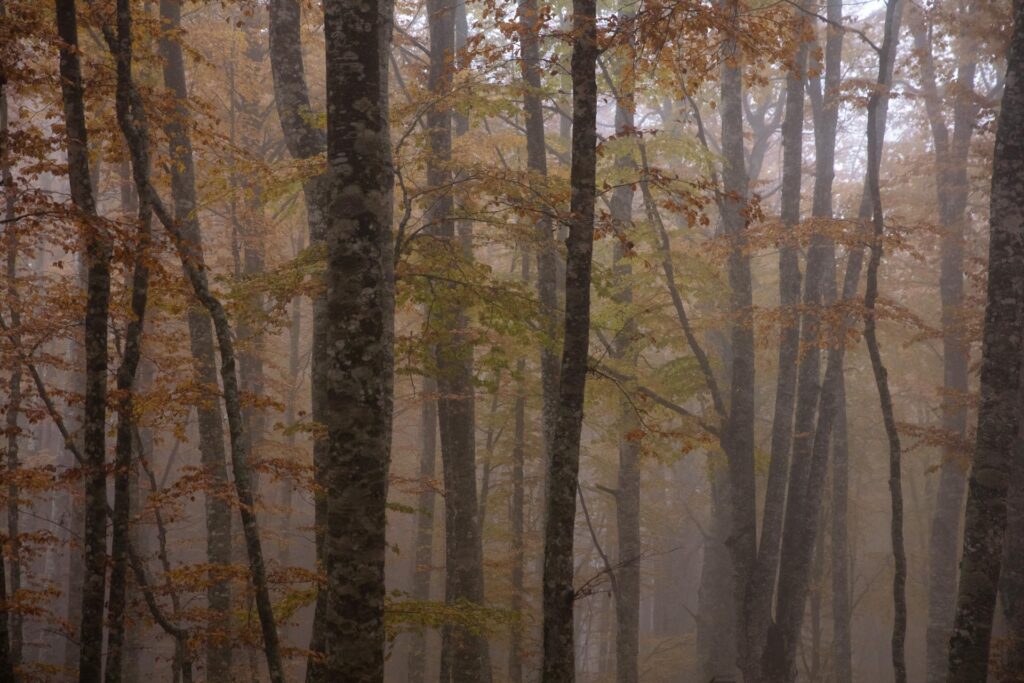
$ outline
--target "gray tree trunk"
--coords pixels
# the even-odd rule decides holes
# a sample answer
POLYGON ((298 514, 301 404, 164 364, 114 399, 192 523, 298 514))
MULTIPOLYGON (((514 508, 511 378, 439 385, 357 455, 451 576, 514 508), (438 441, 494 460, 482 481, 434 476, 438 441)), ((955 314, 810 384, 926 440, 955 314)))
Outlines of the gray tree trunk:
POLYGON ((565 289, 564 336, 559 386, 559 403, 549 461, 543 576, 543 651, 542 682, 559 683, 575 679, 573 616, 575 597, 573 581, 573 547, 585 383, 589 356, 590 310, 590 293, 596 189, 596 115, 597 105, 596 62, 598 55, 595 0, 573 0, 573 40, 571 66, 573 97, 572 155, 570 174, 571 197, 568 227, 565 289))
MULTIPOLYGON (((87 296, 85 320, 85 395, 83 417, 83 444, 85 493, 84 570, 81 622, 79 633, 79 683, 99 683, 102 674, 103 622, 106 581, 107 545, 106 537, 107 501, 105 464, 107 375, 108 361, 107 337, 109 313, 111 244, 105 230, 96 224, 86 231, 87 296)), ((78 50, 78 36, 75 0, 56 0, 57 31, 62 43, 60 51, 60 76, 67 141, 67 162, 72 201, 82 221, 95 223, 97 215, 89 166, 82 74, 78 50)))
POLYGON ((1007 62, 1006 82, 998 123, 993 161, 990 212, 990 239, 986 312, 984 325, 981 376, 981 396, 974 461, 969 483, 961 570, 953 635, 950 641, 948 683, 964 683, 985 680, 988 671, 989 649, 1006 525, 1008 485, 1015 463, 1013 445, 1020 429, 1019 394, 1022 358, 1021 332, 1024 321, 1024 204, 1020 189, 1024 184, 1024 4, 1014 3, 1014 26, 1007 62))
MULTIPOLYGON (((219 392, 212 320, 197 300, 190 307, 187 314, 190 347, 196 379, 207 395, 196 407, 201 465, 212 483, 212 490, 205 495, 206 560, 212 567, 231 565, 232 512, 225 494, 228 490, 227 460, 223 432, 223 417, 217 396, 219 392)), ((194 258, 203 251, 202 234, 198 218, 194 160, 188 122, 190 118, 184 60, 180 43, 165 35, 159 40, 159 48, 164 60, 163 73, 164 83, 175 97, 175 115, 163 126, 169 147, 172 204, 175 218, 194 258)), ((231 639, 228 635, 231 600, 230 582, 212 573, 207 592, 207 606, 210 611, 206 647, 206 674, 214 679, 228 678, 231 666, 231 639)), ((181 25, 181 6, 179 0, 160 0, 161 21, 165 31, 179 30, 181 25)))
POLYGON ((960 530, 966 482, 964 440, 966 436, 969 350, 959 320, 964 298, 964 251, 965 213, 968 189, 967 158, 976 118, 976 108, 972 100, 976 67, 973 43, 963 34, 954 44, 957 50, 957 68, 952 141, 939 97, 930 35, 927 29, 925 16, 918 10, 913 12, 909 23, 920 62, 922 87, 935 153, 935 178, 939 225, 943 232, 939 281, 942 310, 944 381, 941 424, 949 445, 943 449, 936 503, 929 544, 928 618, 926 648, 926 674, 928 683, 941 683, 946 677, 948 642, 955 606, 960 530))
MULTIPOLYGON (((421 391, 422 395, 420 435, 420 460, 419 464, 420 490, 417 501, 415 551, 412 581, 412 597, 416 600, 429 601, 433 564, 433 550, 435 494, 432 488, 436 470, 438 421, 437 410, 437 385, 434 379, 425 377, 421 391)), ((427 634, 421 631, 413 633, 408 662, 408 683, 420 683, 431 678, 427 674, 427 634)))

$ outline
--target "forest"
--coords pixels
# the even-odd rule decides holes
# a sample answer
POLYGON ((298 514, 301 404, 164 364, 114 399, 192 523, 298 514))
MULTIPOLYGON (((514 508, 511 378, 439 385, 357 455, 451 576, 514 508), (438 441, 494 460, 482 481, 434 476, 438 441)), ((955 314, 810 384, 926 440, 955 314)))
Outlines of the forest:
POLYGON ((949 683, 1024 682, 1024 0, 0 0, 0 682, 234 683, 949 683))

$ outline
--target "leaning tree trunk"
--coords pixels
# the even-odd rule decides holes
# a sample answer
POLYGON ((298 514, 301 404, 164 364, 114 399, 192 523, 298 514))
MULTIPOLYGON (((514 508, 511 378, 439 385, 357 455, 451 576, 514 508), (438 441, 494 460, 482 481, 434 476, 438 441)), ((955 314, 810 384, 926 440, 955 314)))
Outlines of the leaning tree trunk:
POLYGON ((338 683, 383 681, 387 479, 390 456, 392 411, 393 325, 391 219, 392 178, 387 100, 387 51, 391 28, 391 1, 363 2, 328 0, 324 4, 325 21, 327 106, 327 157, 330 192, 326 221, 325 320, 324 418, 327 440, 323 475, 327 484, 327 514, 323 554, 327 577, 324 633, 326 679, 338 683))
POLYGON ((1020 429, 1019 394, 1022 361, 1021 337, 1024 320, 1024 199, 1020 190, 1024 185, 1024 4, 1014 3, 1014 26, 1007 62, 1007 72, 994 150, 990 207, 990 239, 986 312, 983 338, 980 403, 974 461, 969 482, 962 562, 953 635, 950 641, 948 683, 965 683, 985 680, 988 672, 989 646, 1003 551, 1009 479, 1016 464, 1013 447, 1020 429))
MULTIPOLYGON (((147 145, 136 145, 132 158, 132 175, 138 199, 138 230, 133 271, 131 279, 130 318, 126 327, 121 363, 117 371, 116 382, 118 392, 114 482, 114 503, 112 520, 111 571, 107 620, 109 628, 105 677, 106 683, 117 683, 122 679, 125 635, 125 612, 127 604, 128 554, 130 526, 133 442, 136 432, 133 395, 141 354, 149 285, 149 250, 152 213, 147 188, 149 173, 149 150, 147 145)), ((132 64, 131 15, 128 0, 117 0, 116 33, 117 49, 115 54, 118 82, 115 105, 117 118, 123 125, 130 120, 137 129, 144 129, 145 117, 139 101, 133 101, 126 84, 130 82, 132 64)))
MULTIPOLYGON (((326 152, 326 140, 323 132, 312 123, 313 117, 304 70, 300 24, 301 12, 298 0, 272 0, 269 4, 269 47, 276 106, 287 148, 294 159, 310 160, 326 152)), ((326 358, 326 301, 323 292, 313 297, 312 341, 310 366, 311 410, 313 421, 325 425, 326 358)), ((328 195, 327 174, 322 172, 305 179, 303 186, 310 243, 314 247, 324 246, 328 195)), ((326 467, 327 439, 315 435, 313 444, 314 478, 318 488, 314 500, 316 555, 318 565, 324 566, 323 532, 326 527, 326 467)), ((306 677, 308 683, 325 683, 322 653, 324 649, 323 634, 326 611, 326 591, 318 589, 315 607, 306 677)))
POLYGON ((963 34, 957 42, 957 68, 952 140, 946 123, 938 90, 930 37, 922 11, 914 11, 910 25, 916 52, 919 56, 925 105, 931 128, 935 159, 935 179, 939 224, 942 231, 940 273, 940 293, 942 312, 944 380, 941 423, 948 445, 943 448, 935 513, 932 521, 929 548, 928 613, 926 649, 926 676, 929 683, 945 681, 948 640, 954 613, 957 578, 958 544, 966 483, 964 440, 966 436, 969 351, 960 319, 964 296, 964 262, 965 212, 968 192, 967 157, 977 114, 972 98, 976 68, 973 43, 963 34))
POLYGON ((79 664, 79 683, 98 683, 102 675, 103 617, 106 582, 107 544, 107 500, 105 467, 107 374, 108 362, 107 336, 109 312, 111 243, 105 228, 99 225, 89 168, 83 82, 78 46, 78 36, 75 0, 56 0, 56 21, 60 41, 60 76, 67 143, 67 161, 72 200, 79 218, 88 225, 84 232, 87 263, 87 294, 85 320, 85 347, 86 361, 83 437, 85 496, 85 569, 83 582, 79 664))
MULTIPOLYGON (((550 455, 558 405, 559 375, 557 318, 558 314, 558 267, 559 257, 554 240, 552 220, 547 212, 541 212, 536 219, 537 260, 538 272, 537 283, 543 338, 540 350, 541 366, 543 447, 546 462, 550 455)), ((522 76, 525 85, 523 99, 527 149, 527 169, 543 184, 547 178, 546 140, 541 95, 540 29, 542 18, 535 0, 519 0, 519 30, 522 76)))
POLYGON ((549 461, 543 576, 543 650, 542 681, 549 683, 572 681, 575 675, 573 620, 575 596, 573 584, 573 548, 584 394, 587 369, 590 326, 590 293, 596 188, 596 117, 597 105, 596 62, 598 54, 595 0, 573 0, 573 40, 571 66, 573 97, 572 155, 570 174, 571 197, 568 227, 565 289, 564 336, 559 385, 559 402, 549 461))
MULTIPOLYGON (((210 317, 198 302, 193 302, 187 313, 190 349, 196 380, 207 395, 196 405, 200 462, 211 482, 211 490, 205 495, 206 559, 212 568, 231 565, 232 514, 230 505, 224 494, 228 491, 227 459, 223 434, 223 417, 217 396, 218 384, 213 329, 210 317)), ((158 45, 164 60, 163 75, 165 85, 174 95, 175 113, 164 126, 169 148, 171 193, 174 215, 193 259, 203 250, 202 233, 198 219, 195 171, 189 123, 188 95, 184 60, 180 43, 168 36, 167 32, 179 30, 181 25, 181 6, 179 0, 160 0, 160 15, 164 31, 158 45)), ((228 634, 231 599, 230 583, 223 572, 213 571, 207 589, 207 606, 210 612, 206 648, 207 675, 214 679, 229 677, 231 665, 231 639, 228 634)))

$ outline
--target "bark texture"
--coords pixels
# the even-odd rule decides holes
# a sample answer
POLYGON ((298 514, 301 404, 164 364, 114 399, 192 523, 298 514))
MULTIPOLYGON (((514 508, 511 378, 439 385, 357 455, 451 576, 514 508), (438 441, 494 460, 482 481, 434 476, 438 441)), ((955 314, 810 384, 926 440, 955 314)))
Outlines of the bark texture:
MULTIPOLYGON (((220 407, 213 327, 210 316, 196 300, 188 309, 189 342, 195 380, 204 389, 205 399, 196 406, 200 461, 212 489, 205 495, 206 560, 213 567, 230 565, 232 560, 232 515, 230 504, 222 493, 228 491, 227 458, 223 433, 223 414, 220 407)), ((184 60, 181 45, 168 34, 181 28, 181 0, 160 0, 160 12, 162 31, 159 48, 164 61, 163 72, 164 84, 174 95, 175 111, 163 128, 168 140, 171 194, 174 218, 184 238, 187 256, 191 263, 199 264, 203 250, 202 233, 197 213, 195 169, 189 125, 191 116, 187 106, 188 94, 184 60)), ((229 676, 231 665, 231 640, 228 634, 231 594, 229 581, 213 572, 207 591, 207 604, 211 616, 207 626, 206 659, 207 675, 215 679, 229 676)))
POLYGON ((107 339, 109 314, 111 245, 104 227, 99 224, 90 172, 82 74, 78 50, 78 32, 75 0, 56 0, 56 20, 60 46, 60 77, 67 142, 67 162, 72 201, 84 226, 87 272, 87 296, 84 328, 85 340, 85 394, 83 414, 83 463, 85 490, 84 572, 81 621, 79 636, 79 683, 99 683, 102 675, 103 625, 107 554, 107 499, 105 466, 106 432, 105 426, 108 358, 107 339))
POLYGON ((541 679, 545 683, 559 683, 573 680, 575 675, 573 624, 575 593, 573 583, 573 549, 584 394, 587 369, 590 325, 590 293, 596 187, 596 122, 597 104, 596 63, 598 54, 595 0, 574 0, 571 70, 573 93, 572 155, 570 173, 571 197, 568 227, 565 288, 564 335, 559 386, 559 403, 549 461, 543 576, 543 662, 541 679))
POLYGON ((981 399, 973 466, 969 482, 960 578, 953 634, 950 642, 948 683, 963 683, 986 680, 992 624, 999 580, 1006 522, 1008 485, 1014 464, 1013 447, 1020 425, 1018 399, 1021 371, 1021 337, 1024 320, 1024 139, 1024 4, 1015 3, 1012 35, 1007 62, 1007 70, 994 151, 990 208, 990 239, 986 309, 983 336, 981 376, 981 399))
POLYGON ((327 576, 325 616, 323 626, 326 680, 339 683, 383 681, 385 633, 384 628, 387 478, 391 443, 392 391, 393 280, 391 218, 392 184, 389 129, 387 123, 387 50, 390 43, 392 7, 389 0, 374 2, 328 0, 324 3, 325 25, 327 102, 327 171, 330 190, 324 235, 327 249, 325 308, 324 410, 322 416, 328 437, 322 470, 327 487, 323 556, 327 576))

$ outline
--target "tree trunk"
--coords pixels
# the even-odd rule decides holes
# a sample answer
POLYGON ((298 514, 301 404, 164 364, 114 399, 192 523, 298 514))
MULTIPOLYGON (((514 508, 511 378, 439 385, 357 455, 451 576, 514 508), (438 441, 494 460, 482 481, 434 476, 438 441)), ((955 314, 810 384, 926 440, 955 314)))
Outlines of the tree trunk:
POLYGON ((943 449, 935 511, 929 545, 928 617, 926 649, 927 682, 941 683, 946 677, 948 640, 954 614, 957 577, 958 545, 966 481, 964 441, 966 435, 969 350, 959 320, 964 297, 964 250, 965 212, 968 192, 967 157, 976 117, 976 109, 972 102, 976 66, 973 43, 963 34, 957 42, 957 70, 952 141, 945 120, 938 92, 930 38, 922 11, 914 11, 910 23, 916 52, 921 62, 922 88, 935 151, 935 176, 939 224, 943 232, 941 247, 940 288, 942 312, 944 380, 941 425, 949 445, 943 449))
MULTIPOLYGON (((620 683, 637 683, 639 676, 640 567, 641 557, 640 516, 640 444, 635 433, 640 426, 635 407, 629 396, 623 395, 619 397, 619 465, 616 504, 618 542, 617 589, 615 596, 616 626, 616 680, 620 683)), ((632 269, 626 244, 628 231, 632 224, 633 186, 625 182, 613 191, 610 203, 611 218, 618 233, 613 249, 613 270, 620 287, 614 295, 614 301, 624 309, 626 323, 617 331, 613 344, 613 356, 631 366, 636 365, 636 352, 631 349, 638 332, 633 312, 629 309, 633 302, 632 269)), ((618 81, 616 99, 616 135, 631 136, 635 127, 632 78, 628 75, 618 81)), ((616 167, 626 171, 635 165, 627 155, 616 160, 616 167)), ((632 73, 631 65, 624 73, 632 73)))
POLYGON ((327 247, 325 310, 325 336, 328 341, 324 372, 324 417, 328 441, 324 465, 327 484, 327 520, 323 552, 327 577, 327 596, 324 632, 326 679, 340 683, 367 683, 384 680, 384 576, 387 479, 391 445, 393 324, 391 221, 392 181, 387 99, 387 49, 391 41, 391 0, 358 3, 347 0, 324 1, 325 23, 327 102, 327 156, 330 193, 325 235, 327 247))
POLYGON ((596 113, 597 107, 596 62, 598 55, 595 0, 573 0, 573 41, 571 65, 573 98, 572 156, 570 174, 571 198, 566 267, 564 337, 559 386, 559 403, 549 461, 543 578, 543 656, 542 679, 545 683, 558 683, 574 680, 573 610, 575 599, 573 580, 573 546, 585 382, 587 373, 590 324, 590 292, 596 187, 596 113))
POLYGON ((889 484, 891 500, 891 541, 894 560, 893 590, 894 618, 891 641, 893 670, 896 683, 906 683, 906 667, 905 646, 907 623, 907 599, 906 594, 907 562, 905 545, 901 463, 902 452, 887 375, 887 370, 882 361, 876 331, 875 307, 878 291, 878 273, 883 249, 884 221, 879 178, 882 146, 876 125, 883 91, 888 91, 891 81, 886 65, 898 39, 893 31, 899 0, 888 0, 885 23, 885 35, 879 55, 879 69, 876 89, 872 91, 868 103, 867 143, 868 153, 867 170, 872 209, 873 236, 866 276, 864 335, 879 396, 881 410, 889 447, 889 484))
MULTIPOLYGON (((512 455, 512 491, 509 510, 511 539, 511 590, 510 609, 513 619, 510 629, 508 676, 511 683, 523 683, 523 643, 525 552, 525 466, 526 444, 526 403, 525 384, 526 360, 522 358, 517 362, 516 373, 517 379, 514 409, 514 441, 512 455)), ((524 280, 529 281, 529 255, 524 251, 522 272, 524 280)))
MULTIPOLYGON (((435 348, 437 375, 441 455, 445 489, 445 601, 454 606, 482 605, 484 600, 483 561, 476 482, 475 427, 475 396, 473 370, 473 348, 466 333, 469 317, 457 300, 458 289, 438 295, 442 298, 434 309, 440 339, 435 348)), ((454 8, 450 0, 431 0, 427 8, 430 36, 430 69, 429 88, 437 104, 427 113, 431 153, 427 168, 427 183, 436 194, 428 213, 429 229, 449 258, 457 262, 470 256, 457 238, 453 209, 451 160, 452 114, 448 101, 455 58, 454 8)), ((458 625, 445 625, 441 656, 451 664, 451 680, 455 683, 491 680, 487 638, 458 625)))
MULTIPOLYGON (((747 681, 758 681, 758 648, 751 632, 746 592, 756 564, 757 546, 755 473, 754 469, 755 361, 750 260, 746 252, 747 236, 746 204, 748 185, 744 156, 741 57, 735 37, 728 37, 725 42, 720 89, 723 164, 722 173, 724 197, 721 206, 723 232, 730 243, 728 262, 730 297, 732 368, 728 419, 723 430, 723 449, 727 455, 731 504, 731 533, 729 545, 735 579, 736 636, 738 665, 747 681)), ((722 7, 728 11, 734 24, 738 24, 739 0, 724 0, 722 7)))
POLYGON ((950 642, 948 683, 986 680, 990 640, 1004 541, 1008 484, 1014 465, 1014 442, 1021 426, 1018 405, 1021 368, 1021 326, 1024 321, 1024 224, 1020 191, 1024 177, 1024 4, 1014 3, 1014 28, 1007 60, 1006 83, 998 123, 993 161, 990 213, 990 240, 986 312, 983 337, 980 404, 974 462, 969 482, 962 562, 953 635, 950 642))
MULTIPOLYGON (((9 376, 9 391, 5 414, 4 432, 6 437, 5 465, 10 479, 7 489, 7 538, 12 550, 9 569, 10 589, 8 594, 6 581, 8 574, 4 565, 4 552, 0 552, 0 604, 4 605, 0 618, 0 680, 12 682, 21 658, 21 616, 7 608, 8 600, 14 598, 20 588, 19 531, 18 499, 19 493, 16 476, 19 465, 19 451, 22 369, 21 363, 14 361, 9 376)), ((19 235, 14 224, 15 210, 14 180, 11 171, 12 160, 8 146, 9 124, 9 110, 6 75, 0 66, 0 182, 3 188, 4 205, 6 262, 5 272, 7 301, 14 338, 11 343, 20 348, 20 298, 17 284, 18 270, 19 235)), ((0 0, 0 20, 6 15, 5 3, 0 0)))
MULTIPOLYGON (((294 159, 311 159, 326 152, 326 139, 323 132, 312 124, 312 112, 304 70, 300 24, 301 10, 297 0, 272 0, 269 4, 269 47, 276 105, 287 148, 294 159)), ((327 350, 326 301, 324 293, 318 293, 313 300, 311 363, 311 409, 313 420, 319 424, 326 424, 326 374, 327 350)), ((303 185, 310 244, 315 247, 325 244, 328 194, 327 173, 321 173, 308 178, 303 185)), ((314 477, 319 489, 314 498, 316 557, 319 567, 324 567, 323 537, 326 526, 326 463, 328 440, 315 436, 313 445, 314 477)), ((318 589, 309 650, 312 654, 307 663, 306 683, 325 683, 322 655, 324 651, 323 635, 326 612, 326 591, 318 589)))
MULTIPOLYGON (((122 679, 125 632, 125 613, 127 597, 128 553, 130 526, 133 440, 136 434, 133 397, 141 353, 149 284, 149 246, 152 213, 147 188, 149 173, 149 150, 147 145, 137 145, 132 156, 132 175, 138 200, 137 232, 133 270, 131 279, 130 318, 126 327, 121 364, 117 370, 116 383, 118 392, 115 446, 114 501, 112 521, 111 573, 107 620, 109 629, 105 679, 108 683, 116 683, 122 679)), ((145 129, 145 116, 139 101, 132 101, 124 84, 130 81, 132 64, 131 16, 129 0, 118 0, 116 20, 117 47, 116 56, 119 84, 115 103, 119 120, 130 121, 138 129, 145 129)))
MULTIPOLYGON (((437 381, 425 377, 422 388, 422 403, 421 407, 419 481, 420 490, 417 503, 415 549, 412 583, 412 598, 421 601, 429 601, 433 564, 433 548, 435 497, 433 486, 436 466, 438 417, 437 412, 437 381)), ((430 678, 427 674, 427 645, 425 632, 417 631, 412 634, 413 639, 408 662, 408 683, 422 683, 430 678)))
POLYGON ((99 683, 102 674, 103 616, 106 581, 107 543, 106 539, 107 503, 105 462, 107 374, 108 360, 107 335, 109 314, 111 245, 105 229, 98 224, 89 165, 82 76, 78 48, 78 36, 75 0, 56 0, 57 31, 62 42, 60 53, 60 76, 67 141, 68 174, 72 200, 81 220, 89 224, 85 232, 85 246, 87 257, 87 295, 85 321, 85 343, 86 363, 83 440, 85 495, 85 566, 82 594, 82 608, 80 632, 79 683, 99 683))
MULTIPOLYGON (((558 341, 558 270, 559 256, 554 241, 553 224, 549 215, 542 213, 536 219, 537 260, 538 274, 537 284, 541 313, 543 340, 540 351, 541 364, 543 451, 546 464, 550 456, 558 407, 559 378, 558 341)), ((536 0, 519 0, 519 32, 521 55, 520 65, 525 86, 523 96, 527 149, 527 167, 531 174, 535 174, 542 187, 547 178, 546 140, 541 95, 540 28, 542 21, 536 0)))
MULTIPOLYGON (((225 494, 229 487, 223 429, 223 417, 217 396, 219 392, 212 321, 200 303, 196 302, 189 307, 187 318, 194 377, 208 396, 196 406, 201 464, 213 488, 205 495, 206 540, 206 558, 211 567, 231 565, 232 512, 225 494)), ((163 31, 158 45, 164 60, 163 73, 164 82, 175 98, 175 114, 164 126, 169 148, 172 201, 176 220, 194 260, 203 251, 202 234, 198 218, 194 163, 188 123, 190 119, 184 60, 180 43, 168 36, 167 32, 179 30, 181 25, 181 6, 179 0, 160 0, 160 13, 163 31)), ((207 626, 206 661, 207 675, 212 679, 226 679, 231 675, 231 639, 228 634, 231 599, 230 583, 223 572, 213 571, 207 590, 207 605, 211 615, 207 626)))
MULTIPOLYGON (((824 245, 821 238, 814 236, 807 254, 806 277, 802 301, 806 312, 799 319, 795 309, 802 293, 796 244, 783 244, 780 253, 780 304, 783 308, 775 413, 772 431, 772 448, 757 565, 747 598, 754 610, 750 641, 763 649, 763 673, 770 681, 785 678, 785 647, 777 647, 778 640, 793 631, 789 621, 798 610, 802 615, 801 587, 794 585, 790 565, 779 567, 779 557, 793 553, 785 547, 794 543, 815 542, 792 533, 806 512, 804 493, 809 474, 814 422, 820 387, 820 358, 817 347, 818 323, 814 307, 819 304, 824 264, 824 245), (771 594, 778 575, 776 622, 771 624, 771 594)), ((784 226, 793 232, 800 220, 800 197, 802 182, 802 153, 805 89, 809 44, 802 39, 786 81, 786 108, 782 125, 783 165, 781 218, 784 226)), ((794 35, 799 40, 804 32, 804 16, 800 9, 793 9, 794 35)))

